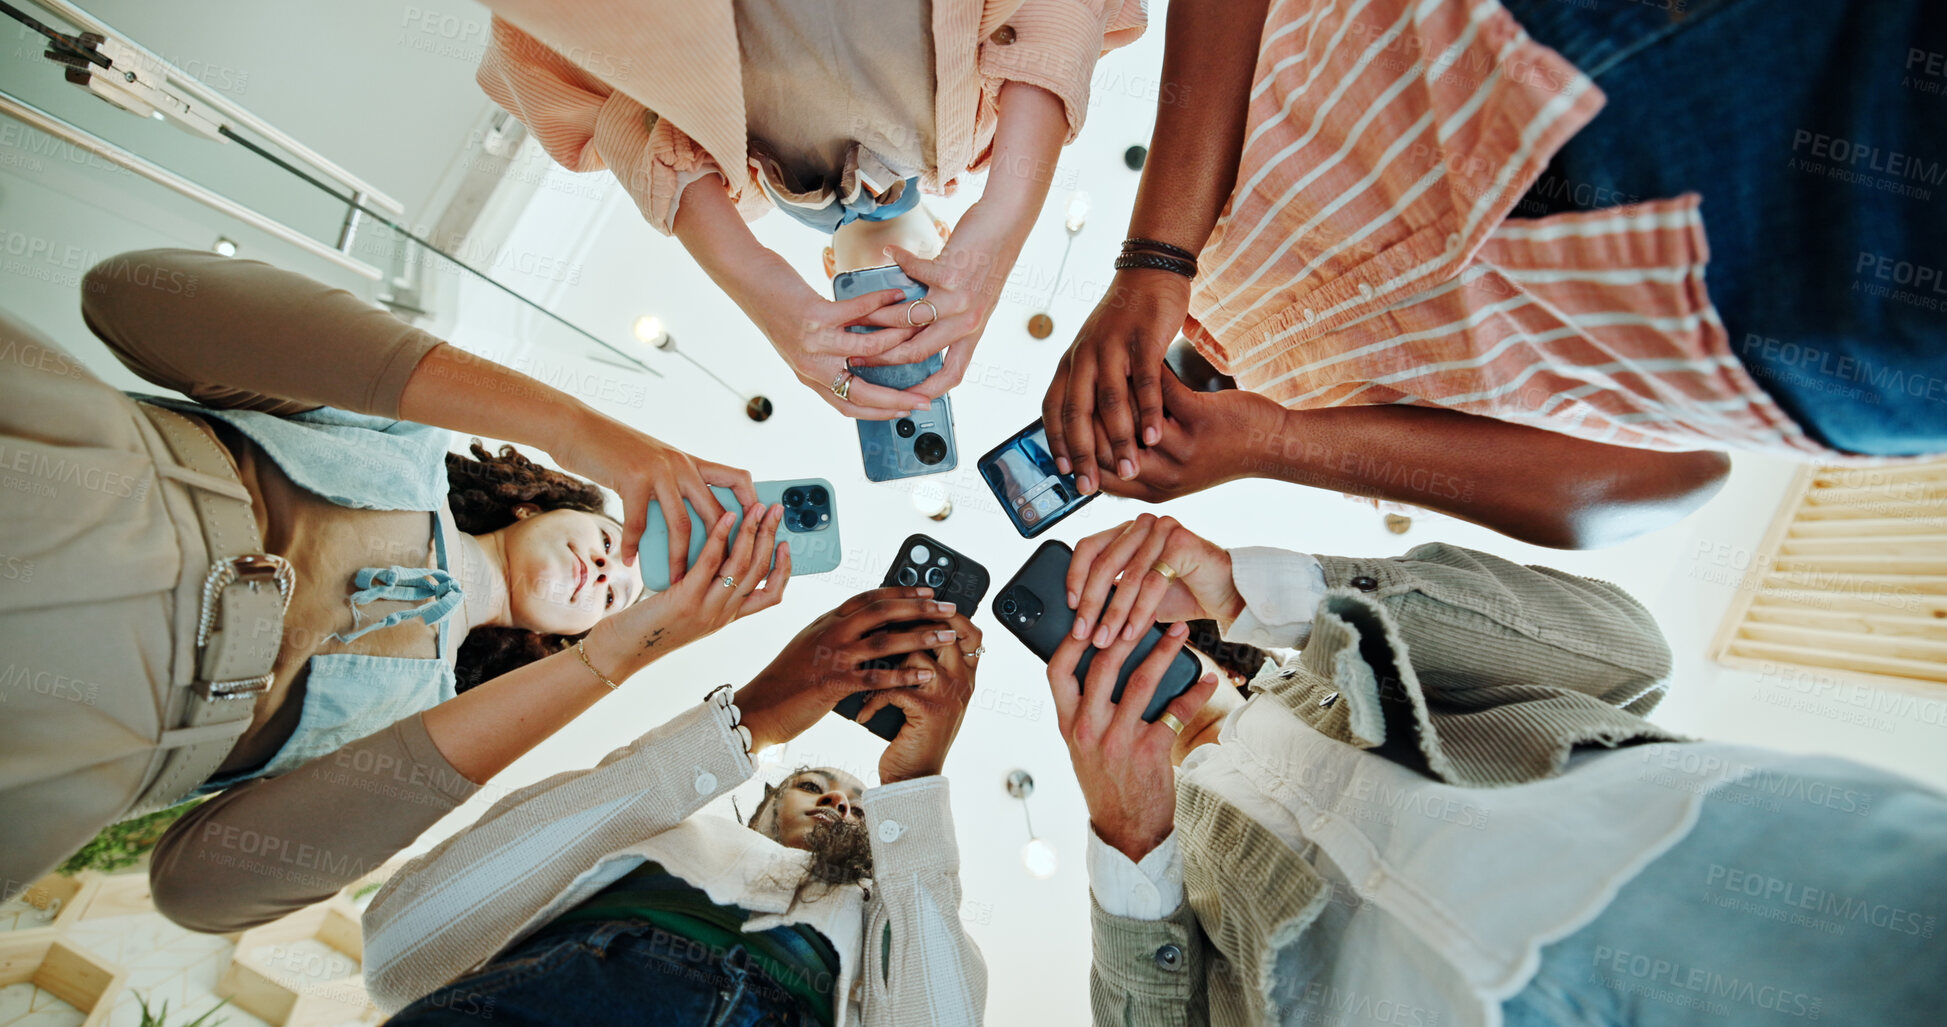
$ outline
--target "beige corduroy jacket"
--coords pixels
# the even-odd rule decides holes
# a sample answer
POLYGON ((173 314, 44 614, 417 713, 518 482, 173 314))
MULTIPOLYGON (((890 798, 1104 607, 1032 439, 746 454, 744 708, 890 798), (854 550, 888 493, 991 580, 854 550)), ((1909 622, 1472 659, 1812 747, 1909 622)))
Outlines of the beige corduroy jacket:
MULTIPOLYGON (((1449 784, 1484 787, 1512 785, 1554 776, 1576 746, 1680 740, 1641 719, 1664 695, 1671 666, 1669 649, 1648 610, 1615 586, 1435 542, 1393 559, 1319 558, 1330 592, 1318 608, 1304 653, 1253 681, 1253 702, 1278 702, 1323 734, 1405 764, 1449 784)), ((1176 828, 1184 864, 1185 902, 1161 921, 1115 917, 1094 906, 1091 997, 1095 1024, 1146 1027, 1273 1024, 1273 973, 1279 949, 1294 944, 1329 900, 1329 887, 1301 854, 1215 794, 1187 783, 1179 784, 1176 828)))

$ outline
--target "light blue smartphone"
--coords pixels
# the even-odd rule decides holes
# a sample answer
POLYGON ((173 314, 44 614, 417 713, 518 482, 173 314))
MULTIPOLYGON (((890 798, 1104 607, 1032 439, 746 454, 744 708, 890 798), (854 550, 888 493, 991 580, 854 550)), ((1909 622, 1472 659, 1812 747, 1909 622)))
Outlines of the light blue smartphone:
MULTIPOLYGON (((841 566, 843 555, 835 490, 825 478, 754 482, 759 503, 783 505, 785 509, 776 542, 790 542, 793 576, 828 572, 841 566)), ((668 548, 669 530, 659 504, 648 507, 647 527, 641 540, 638 560, 646 587, 661 592, 669 587, 668 548)), ((709 526, 691 510, 691 536, 686 566, 694 566, 702 554, 709 526)), ((726 509, 738 515, 731 536, 741 527, 743 507, 729 488, 712 487, 712 492, 726 509)))
MULTIPOLYGON (((856 422, 865 474, 869 481, 884 481, 951 471, 958 465, 950 398, 942 395, 925 409, 894 420, 856 422)), ((924 297, 927 288, 906 276, 895 264, 840 273, 834 279, 834 297, 841 300, 881 290, 901 289, 909 301, 924 297)), ((938 352, 923 363, 853 368, 858 379, 896 389, 912 388, 942 368, 945 360, 938 352)), ((880 330, 869 326, 851 326, 847 331, 866 332, 880 330)))

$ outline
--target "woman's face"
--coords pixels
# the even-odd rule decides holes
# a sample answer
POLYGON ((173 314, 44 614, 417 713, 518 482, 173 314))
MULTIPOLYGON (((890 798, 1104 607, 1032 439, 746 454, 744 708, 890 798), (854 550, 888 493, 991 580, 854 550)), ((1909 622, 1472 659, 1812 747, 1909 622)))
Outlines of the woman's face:
POLYGON ((772 837, 783 846, 805 849, 808 836, 822 821, 863 823, 863 810, 858 804, 864 788, 860 782, 841 771, 827 768, 807 771, 794 776, 781 785, 772 807, 776 817, 772 837))
POLYGON ((527 504, 517 509, 517 522, 499 531, 503 538, 509 593, 508 615, 512 626, 546 634, 577 634, 591 629, 600 619, 633 603, 644 591, 639 566, 625 567, 620 560, 622 526, 608 517, 565 509, 542 512, 527 504))

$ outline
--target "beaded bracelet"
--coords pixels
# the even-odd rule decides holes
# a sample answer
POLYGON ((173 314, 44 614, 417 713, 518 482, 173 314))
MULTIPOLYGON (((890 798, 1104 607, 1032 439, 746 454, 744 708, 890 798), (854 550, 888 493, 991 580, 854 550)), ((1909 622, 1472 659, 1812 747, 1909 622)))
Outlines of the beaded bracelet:
POLYGON ((1191 279, 1196 277, 1197 267, 1194 261, 1152 253, 1131 251, 1123 253, 1117 257, 1113 265, 1116 270, 1147 269, 1166 271, 1191 279))
POLYGON ((1199 255, 1181 247, 1151 239, 1132 237, 1124 241, 1122 245, 1123 253, 1138 250, 1148 250, 1194 262, 1199 255))

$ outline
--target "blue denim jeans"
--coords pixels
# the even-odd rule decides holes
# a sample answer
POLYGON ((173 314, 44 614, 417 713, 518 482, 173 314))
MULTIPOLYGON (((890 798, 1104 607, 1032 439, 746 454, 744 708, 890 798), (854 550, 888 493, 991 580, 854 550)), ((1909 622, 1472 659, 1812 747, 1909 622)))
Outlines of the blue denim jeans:
POLYGON ((1674 1027, 1701 1023, 1729 1027, 1806 1023, 1897 1025, 1939 1023, 1947 999, 1947 905, 1947 797, 1889 773, 1826 757, 1803 757, 1778 772, 1723 788, 1706 798, 1699 821, 1688 836, 1624 886, 1596 921, 1543 949, 1536 978, 1503 1007, 1505 1027, 1674 1027))
POLYGON ((487 966, 419 999, 388 1022, 396 1027, 498 1027, 502 1025, 655 1025, 659 1027, 817 1027, 818 1021, 800 1002, 751 965, 742 947, 719 952, 637 921, 618 920, 584 924, 565 931, 543 931, 491 961, 487 966))
POLYGON ((1565 146, 1511 216, 1524 219, 1569 210, 1612 207, 1689 192, 1699 192, 1710 253, 1707 288, 1729 334, 1731 349, 1764 389, 1813 437, 1844 451, 1884 455, 1947 452, 1947 4, 1928 0, 1503 0, 1529 34, 1584 70, 1607 95, 1606 107, 1565 146))

